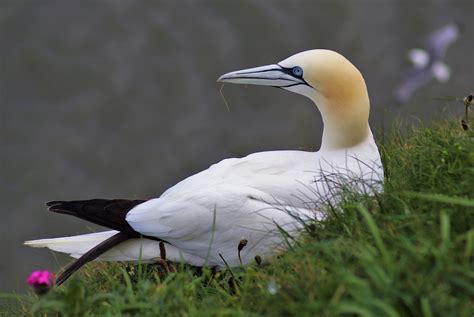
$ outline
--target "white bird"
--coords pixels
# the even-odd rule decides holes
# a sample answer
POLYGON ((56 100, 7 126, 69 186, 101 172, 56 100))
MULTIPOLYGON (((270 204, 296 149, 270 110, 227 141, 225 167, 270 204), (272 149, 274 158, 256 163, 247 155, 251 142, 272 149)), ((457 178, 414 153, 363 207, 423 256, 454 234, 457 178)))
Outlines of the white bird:
POLYGON ((413 68, 408 72, 403 82, 395 89, 394 94, 395 99, 401 103, 405 103, 415 91, 429 83, 433 78, 442 83, 446 82, 450 79, 451 71, 449 67, 443 62, 447 49, 459 38, 460 28, 458 24, 454 23, 450 23, 437 30, 430 35, 427 42, 427 51, 422 49, 417 48, 409 51, 408 56, 409 61, 413 64, 413 68))
POLYGON ((272 86, 304 95, 313 101, 321 112, 324 125, 321 148, 318 152, 295 151, 271 151, 252 154, 246 157, 226 159, 197 174, 189 177, 170 188, 157 198, 148 200, 109 200, 99 199, 67 202, 59 201, 47 203, 50 211, 73 215, 114 230, 69 237, 37 240, 24 242, 29 246, 46 247, 79 258, 57 279, 59 284, 86 262, 94 259, 106 261, 156 261, 160 255, 160 240, 165 244, 167 259, 178 262, 182 261, 197 266, 224 267, 224 260, 231 267, 249 264, 258 256, 265 261, 287 248, 282 231, 296 236, 304 222, 324 217, 324 205, 329 201, 337 201, 337 192, 344 186, 371 193, 382 188, 383 170, 379 154, 368 123, 369 111, 369 98, 364 79, 358 69, 342 55, 333 51, 319 49, 298 53, 276 64, 231 72, 221 76, 218 82, 272 86))

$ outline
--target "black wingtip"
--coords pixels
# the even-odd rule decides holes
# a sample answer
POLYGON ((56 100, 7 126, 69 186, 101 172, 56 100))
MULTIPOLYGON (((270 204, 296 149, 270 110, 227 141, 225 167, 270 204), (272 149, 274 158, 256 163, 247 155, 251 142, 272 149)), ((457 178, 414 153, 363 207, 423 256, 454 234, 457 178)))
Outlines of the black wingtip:
POLYGON ((66 201, 52 201, 48 202, 45 204, 47 207, 51 207, 56 205, 64 203, 66 201))
POLYGON ((112 229, 129 233, 130 235, 139 236, 139 235, 130 225, 126 220, 126 216, 129 211, 136 206, 146 201, 137 199, 133 200, 125 199, 90 199, 86 200, 58 201, 47 202, 46 205, 49 211, 61 214, 71 215, 90 222, 112 229))
POLYGON ((65 204, 68 202, 62 201, 51 201, 45 204, 48 208, 48 211, 55 212, 71 214, 75 214, 65 208, 65 204))

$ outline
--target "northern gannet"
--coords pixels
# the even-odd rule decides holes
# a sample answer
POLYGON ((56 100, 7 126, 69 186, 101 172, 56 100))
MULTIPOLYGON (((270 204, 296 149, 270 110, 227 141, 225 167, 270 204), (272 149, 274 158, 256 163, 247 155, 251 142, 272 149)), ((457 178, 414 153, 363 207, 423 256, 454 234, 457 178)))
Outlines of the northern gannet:
POLYGON ((408 72, 403 82, 395 89, 394 94, 395 99, 401 103, 405 103, 416 90, 426 85, 434 78, 443 83, 449 80, 451 73, 450 68, 443 62, 447 49, 459 38, 460 30, 459 24, 454 23, 450 23, 437 30, 430 35, 427 41, 427 51, 417 48, 409 51, 408 55, 409 61, 413 64, 413 68, 408 72))
POLYGON ((114 200, 96 199, 80 201, 54 201, 47 204, 50 211, 72 215, 114 230, 76 236, 28 241, 24 243, 33 247, 47 247, 55 251, 67 253, 78 259, 58 279, 58 285, 83 264, 94 259, 106 261, 139 261, 150 262, 160 258, 159 240, 165 243, 167 258, 172 261, 183 261, 195 266, 224 267, 224 261, 231 267, 249 264, 258 256, 265 261, 282 251, 287 245, 281 231, 296 234, 305 220, 324 218, 324 203, 335 198, 335 191, 346 185, 365 191, 379 190, 383 179, 383 170, 378 150, 368 124, 369 110, 369 98, 365 82, 359 70, 343 56, 333 51, 318 49, 301 52, 275 64, 232 72, 222 75, 217 81, 224 83, 251 84, 277 87, 303 95, 312 100, 321 112, 324 125, 321 148, 317 152, 295 151, 271 151, 255 153, 242 158, 225 159, 205 170, 187 178, 167 190, 158 198, 147 200, 114 200), (239 254, 238 246, 244 239, 246 244, 239 254))

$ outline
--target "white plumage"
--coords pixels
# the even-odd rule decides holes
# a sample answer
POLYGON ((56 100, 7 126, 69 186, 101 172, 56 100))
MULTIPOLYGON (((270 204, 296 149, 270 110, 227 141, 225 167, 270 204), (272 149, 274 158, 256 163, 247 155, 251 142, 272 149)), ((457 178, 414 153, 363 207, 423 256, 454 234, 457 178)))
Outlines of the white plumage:
MULTIPOLYGON (((324 202, 337 199, 336 191, 342 186, 349 185, 354 189, 369 192, 380 189, 383 178, 383 171, 378 151, 367 123, 369 108, 368 96, 364 81, 358 70, 348 61, 337 53, 325 50, 312 50, 295 55, 277 64, 229 73, 218 79, 223 82, 255 84, 277 86, 306 96, 315 101, 322 114, 325 125, 322 146, 319 152, 291 151, 276 151, 255 153, 243 158, 226 159, 180 182, 166 191, 158 198, 150 200, 136 206, 127 213, 126 220, 134 230, 142 234, 165 240, 167 258, 173 261, 184 261, 193 265, 204 265, 224 267, 221 255, 231 267, 240 265, 237 247, 242 239, 249 241, 240 254, 243 264, 251 263, 257 255, 266 260, 285 249, 286 243, 280 229, 296 235, 302 226, 302 222, 324 217, 324 202)), ((25 242, 32 247, 46 247, 78 257, 96 245, 114 235, 116 230, 78 236, 25 242)), ((131 239, 118 245, 100 256, 98 260, 125 261, 153 261, 159 257, 159 242, 147 239, 131 239)))

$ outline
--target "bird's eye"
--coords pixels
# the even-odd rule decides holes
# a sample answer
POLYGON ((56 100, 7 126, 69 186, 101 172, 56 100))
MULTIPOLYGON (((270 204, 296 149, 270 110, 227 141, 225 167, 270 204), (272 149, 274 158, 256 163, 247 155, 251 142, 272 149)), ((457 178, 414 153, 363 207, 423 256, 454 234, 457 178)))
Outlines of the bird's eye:
POLYGON ((303 75, 303 71, 301 67, 297 66, 296 66, 292 68, 292 74, 296 77, 297 77, 301 78, 303 75))

